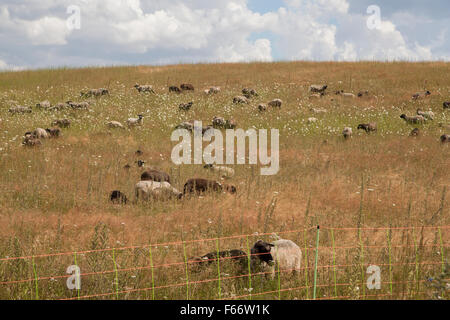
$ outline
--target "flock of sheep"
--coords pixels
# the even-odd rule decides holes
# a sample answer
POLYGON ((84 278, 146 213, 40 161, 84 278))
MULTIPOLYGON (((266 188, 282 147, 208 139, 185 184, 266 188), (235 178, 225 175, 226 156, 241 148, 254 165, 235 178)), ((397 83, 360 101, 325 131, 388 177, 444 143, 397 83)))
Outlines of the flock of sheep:
MULTIPOLYGON (((166 173, 155 168, 145 166, 145 161, 137 160, 137 166, 144 170, 135 187, 135 202, 140 201, 178 199, 203 194, 207 192, 226 192, 232 194, 237 192, 236 187, 219 181, 196 178, 189 179, 184 185, 182 192, 173 187, 171 183, 171 177, 166 173)), ((279 263, 280 269, 299 270, 301 265, 302 253, 299 247, 293 241, 281 239, 270 244, 260 239, 252 246, 250 260, 252 264, 261 263, 265 266, 271 266, 273 277, 275 270, 273 266, 275 260, 279 263)), ((69 127, 72 122, 68 119, 55 119, 47 129, 40 128, 24 133, 23 146, 33 147, 42 145, 40 140, 61 137, 61 129, 69 127)), ((200 257, 191 258, 200 265, 215 261, 218 257, 234 261, 243 266, 247 266, 249 259, 248 255, 240 250, 236 249, 209 253, 200 257)), ((47 100, 36 104, 36 108, 49 110, 78 109, 89 109, 89 103, 84 101, 78 103, 70 101, 53 105, 47 100)), ((420 124, 434 120, 435 114, 431 111, 423 111, 418 109, 416 115, 410 116, 403 114, 399 117, 409 124, 420 124)), ((211 128, 222 129, 236 129, 236 122, 232 119, 226 119, 217 116, 212 119, 212 124, 202 128, 202 134, 211 128)), ((258 93, 253 88, 244 88, 241 95, 233 97, 233 104, 249 104, 252 98, 257 97, 258 93)), ((215 172, 223 179, 234 177, 234 169, 227 167, 208 164, 204 168, 215 172)), ((321 98, 326 95, 328 86, 324 85, 311 85, 309 90, 311 99, 321 98)), ((117 189, 110 193, 110 201, 116 204, 127 204, 129 200, 125 194, 117 189)), ((110 94, 108 89, 101 88, 79 93, 81 98, 99 97, 110 94)), ((257 106, 258 112, 266 112, 270 108, 281 108, 283 102, 279 99, 275 99, 266 103, 262 103, 257 106)), ((169 92, 179 94, 185 91, 194 91, 194 85, 184 83, 179 86, 169 86, 169 92)), ((339 96, 350 99, 361 98, 369 95, 368 91, 360 91, 357 95, 340 90, 334 93, 339 96)), ((357 126, 357 130, 363 130, 369 134, 377 131, 377 123, 362 123, 357 126)), ((143 125, 143 115, 138 115, 137 118, 129 118, 126 123, 129 128, 143 125)), ((9 113, 31 113, 33 108, 15 105, 9 109, 9 113)), ((140 93, 156 93, 151 85, 141 85, 137 84, 133 87, 140 93)), ((178 124, 174 129, 181 129, 194 130, 194 120, 178 124)), ((108 121, 105 126, 112 129, 116 128, 125 129, 124 125, 117 121, 108 121)), ((220 87, 211 87, 203 91, 207 95, 217 94, 221 92, 220 87)), ((415 100, 428 97, 431 93, 427 91, 414 94, 411 99, 415 100)), ((346 126, 342 132, 345 139, 350 139, 353 133, 352 128, 346 126)), ((193 105, 193 101, 179 105, 179 109, 188 112, 193 105)), ((450 136, 446 134, 440 137, 442 143, 450 143, 450 136)), ((312 112, 317 114, 326 112, 327 110, 312 108, 312 112)), ((415 136, 419 135, 420 129, 414 128, 410 135, 415 136)), ((443 109, 450 109, 450 102, 443 102, 443 109)), ((308 123, 317 122, 316 118, 312 117, 308 119, 308 123)), ((136 155, 141 156, 144 152, 137 150, 136 155)), ((128 164, 123 168, 128 169, 132 167, 128 164)))

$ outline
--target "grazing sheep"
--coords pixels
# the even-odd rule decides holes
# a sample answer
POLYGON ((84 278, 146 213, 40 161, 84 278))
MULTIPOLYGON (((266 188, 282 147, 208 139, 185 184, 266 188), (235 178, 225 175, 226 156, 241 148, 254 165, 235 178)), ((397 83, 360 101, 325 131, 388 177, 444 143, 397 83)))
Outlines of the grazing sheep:
POLYGON ((268 106, 273 108, 278 107, 276 108, 281 108, 282 104, 282 100, 280 99, 275 99, 271 101, 268 104, 268 106))
MULTIPOLYGON (((180 124, 175 127, 175 130, 180 129, 184 129, 189 131, 192 132, 194 131, 194 121, 192 120, 190 121, 184 122, 180 124)), ((202 133, 203 135, 210 129, 214 127, 210 126, 205 126, 207 127, 202 127, 202 133)))
POLYGON ((9 109, 9 111, 10 113, 15 114, 32 113, 32 109, 31 107, 19 106, 14 106, 9 109))
POLYGON ((323 109, 310 108, 310 111, 316 114, 327 113, 327 110, 323 109))
POLYGON ((191 84, 181 84, 180 86, 181 90, 186 91, 194 91, 194 86, 191 84))
POLYGON ((70 107, 67 103, 57 103, 57 104, 47 109, 47 110, 52 111, 60 111, 70 107))
POLYGON ((425 122, 425 118, 423 116, 419 115, 415 116, 411 116, 411 117, 404 114, 403 114, 399 117, 405 120, 408 124, 414 124, 423 123, 425 122))
POLYGON ((244 251, 237 249, 230 250, 220 251, 211 252, 199 257, 195 257, 189 258, 189 262, 193 263, 193 267, 200 267, 211 264, 215 262, 219 259, 221 265, 229 261, 230 262, 237 263, 239 267, 243 270, 247 270, 248 266, 248 255, 244 251))
POLYGON ((249 102, 248 98, 247 98, 244 96, 237 96, 233 98, 233 103, 236 104, 248 104, 249 102))
POLYGON ((204 90, 205 94, 209 95, 213 94, 217 94, 221 91, 220 87, 211 87, 208 89, 204 90))
POLYGON ((50 134, 44 129, 40 128, 38 128, 32 132, 32 136, 37 139, 46 139, 50 138, 50 134))
POLYGON ((52 121, 51 125, 53 126, 57 126, 61 128, 66 128, 70 126, 71 125, 71 121, 67 119, 58 119, 53 121, 52 121))
POLYGON ((47 100, 40 102, 36 104, 36 108, 43 109, 49 109, 51 107, 51 103, 47 100))
POLYGON ((348 127, 345 127, 342 133, 345 139, 347 139, 351 138, 352 134, 352 128, 348 127))
POLYGON ((369 94, 370 93, 366 90, 364 91, 360 91, 357 96, 360 98, 365 97, 366 95, 366 98, 369 94))
POLYGON ((61 129, 57 127, 55 128, 48 128, 47 127, 46 132, 49 134, 50 138, 55 138, 60 137, 61 133, 61 129))
POLYGON ((434 116, 435 116, 433 112, 431 110, 429 111, 422 111, 421 109, 417 109, 417 115, 420 115, 424 117, 425 119, 434 120, 434 116))
POLYGON ((248 99, 252 98, 253 97, 258 96, 257 92, 255 92, 257 91, 251 88, 244 88, 242 91, 243 96, 244 96, 248 99))
POLYGON ((258 110, 261 112, 263 112, 267 110, 267 104, 262 103, 258 105, 258 110))
POLYGON ((302 256, 302 252, 299 246, 290 240, 281 239, 272 243, 268 243, 262 240, 258 240, 251 249, 252 260, 260 260, 263 264, 271 266, 271 276, 274 280, 276 269, 275 262, 277 263, 280 271, 284 270, 293 272, 291 273, 299 272, 301 268, 302 256))
POLYGON ((325 93, 325 92, 328 87, 327 85, 311 85, 310 87, 310 91, 314 93, 325 93))
POLYGON ((234 120, 226 120, 222 117, 219 117, 215 116, 212 121, 212 127, 215 128, 219 128, 232 129, 236 128, 236 124, 234 120))
POLYGON ((73 109, 82 109, 86 110, 89 109, 89 103, 87 102, 80 102, 78 103, 70 101, 68 101, 65 103, 73 109))
POLYGON ((365 133, 376 132, 377 130, 377 124, 375 123, 369 123, 367 124, 359 124, 357 128, 359 130, 364 130, 367 132, 365 133))
POLYGON ((110 94, 108 89, 102 88, 98 88, 100 89, 91 89, 87 92, 86 93, 82 92, 80 92, 80 96, 86 98, 92 97, 93 96, 97 98, 102 96, 104 95, 108 95, 110 94))
POLYGON ((408 136, 415 137, 416 137, 420 135, 420 130, 418 128, 414 128, 410 133, 410 135, 408 136))
POLYGON ((432 94, 431 93, 430 91, 429 91, 425 91, 427 92, 419 92, 413 95, 412 98, 413 100, 417 100, 421 98, 424 98, 432 94))
POLYGON ((443 106, 444 111, 446 109, 450 109, 450 102, 445 102, 444 101, 443 106))
POLYGON ((179 105, 179 109, 185 111, 186 111, 190 110, 193 105, 193 102, 188 102, 190 103, 181 104, 179 105))
POLYGON ((141 181, 147 181, 166 182, 171 183, 171 181, 170 176, 166 173, 158 170, 152 169, 150 169, 141 174, 141 181))
POLYGON ((169 88, 169 92, 180 93, 181 93, 181 89, 175 86, 170 86, 169 88))
POLYGON ((138 118, 129 118, 127 121, 127 123, 128 127, 141 126, 143 122, 143 115, 138 115, 138 118))
POLYGON ((151 199, 156 200, 167 200, 173 198, 182 199, 183 194, 180 192, 169 183, 168 182, 146 181, 141 181, 135 185, 135 190, 136 200, 142 200, 147 201, 151 199))
POLYGON ((232 194, 236 193, 236 188, 231 185, 223 185, 219 182, 205 179, 197 178, 189 179, 184 186, 184 193, 185 195, 189 193, 191 194, 194 193, 201 194, 199 193, 210 191, 221 192, 226 191, 232 194))
POLYGON ((125 129, 123 125, 120 122, 116 121, 109 121, 111 122, 107 122, 107 124, 105 124, 109 127, 108 128, 112 129, 116 128, 125 129))
POLYGON ((140 93, 144 92, 151 93, 156 93, 151 85, 140 85, 136 83, 134 86, 137 90, 140 93))
POLYGON ((111 192, 110 197, 110 201, 115 204, 127 204, 128 202, 128 200, 125 194, 120 191, 116 190, 115 190, 111 192))
POLYGON ((446 134, 445 134, 441 136, 440 139, 441 143, 450 143, 450 135, 446 134))
POLYGON ((28 147, 32 147, 41 146, 42 144, 40 140, 34 137, 30 134, 26 134, 24 137, 22 144, 24 146, 28 147))
POLYGON ((227 167, 223 166, 219 166, 212 164, 208 164, 204 166, 205 169, 209 169, 217 173, 223 178, 231 178, 233 177, 235 173, 234 169, 227 167))

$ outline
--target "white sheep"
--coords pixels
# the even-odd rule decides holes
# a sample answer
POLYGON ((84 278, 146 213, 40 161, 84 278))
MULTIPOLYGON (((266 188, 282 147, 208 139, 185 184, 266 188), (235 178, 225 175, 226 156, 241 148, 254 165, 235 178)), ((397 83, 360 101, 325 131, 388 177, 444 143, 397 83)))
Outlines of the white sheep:
POLYGON ((280 270, 280 272, 285 271, 291 271, 292 273, 299 272, 301 268, 302 254, 300 247, 291 240, 280 239, 272 243, 268 243, 262 240, 258 240, 251 249, 252 260, 258 259, 266 265, 269 265, 271 269, 271 277, 274 279, 276 271, 280 270))
POLYGON ((182 193, 180 192, 169 183, 168 182, 146 181, 141 181, 136 184, 135 189, 136 200, 142 200, 147 201, 151 199, 160 200, 165 200, 169 199, 174 198, 180 199, 182 197, 182 193))
POLYGON ((345 139, 347 139, 351 138, 352 134, 353 134, 352 130, 353 129, 349 127, 345 127, 342 133, 345 139))
POLYGON ((233 168, 226 167, 224 166, 220 166, 212 164, 208 164, 204 166, 205 169, 209 169, 217 173, 223 178, 231 178, 234 176, 235 172, 233 168))
POLYGON ((120 122, 116 121, 111 121, 106 124, 109 128, 113 129, 116 128, 124 129, 124 127, 120 122))
POLYGON ((138 118, 129 118, 127 121, 128 128, 129 127, 139 126, 142 125, 143 121, 143 115, 138 115, 138 118))

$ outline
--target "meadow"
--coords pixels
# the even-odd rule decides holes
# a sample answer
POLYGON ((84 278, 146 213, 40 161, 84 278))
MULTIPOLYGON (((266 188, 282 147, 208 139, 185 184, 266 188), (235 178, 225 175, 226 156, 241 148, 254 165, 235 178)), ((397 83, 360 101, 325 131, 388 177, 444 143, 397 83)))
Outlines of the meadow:
POLYGON ((443 273, 448 280, 449 228, 450 147, 438 141, 450 119, 450 110, 443 110, 442 103, 450 100, 450 64, 441 62, 419 63, 396 62, 392 63, 369 62, 347 63, 280 62, 273 63, 173 65, 41 70, 0 73, 0 299, 51 299, 84 297, 94 299, 211 299, 235 298, 282 299, 309 299, 313 297, 313 287, 317 225, 321 226, 319 245, 316 297, 351 299, 427 299, 437 297, 427 285, 427 279, 443 273), (170 141, 171 132, 180 122, 197 119, 208 125, 215 115, 235 119, 239 129, 280 129, 280 171, 275 176, 261 176, 257 165, 234 165, 236 175, 228 182, 237 186, 237 195, 213 194, 176 201, 118 205, 109 202, 109 192, 117 189, 134 199, 134 187, 143 171, 134 162, 141 160, 170 174, 175 188, 182 190, 186 180, 192 177, 219 178, 199 165, 174 165, 170 158, 175 143, 170 141), (195 271, 186 259, 220 249, 248 249, 256 239, 271 239, 271 233, 293 240, 304 250, 304 269, 297 278, 281 272, 273 281, 261 275, 236 277, 235 267, 224 262, 195 271), (53 103, 81 100, 80 90, 107 87, 111 95, 90 99, 90 110, 45 111, 34 108, 31 114, 13 115, 8 112, 11 99, 28 107, 46 99, 53 103), (40 148, 26 148, 21 145, 23 134, 38 127, 47 128, 56 118, 69 118, 72 122, 60 138, 44 141, 40 148), (378 264, 382 271, 382 288, 374 293, 365 287, 367 264, 378 264), (399 118, 401 114, 415 115, 417 108, 434 111, 436 118, 422 125, 409 125, 399 118), (123 122, 139 114, 144 114, 143 126, 130 129, 112 131, 104 125, 111 120, 123 122), (81 266, 81 290, 68 290, 66 268, 73 264, 81 266), (255 88, 259 95, 247 105, 232 104, 233 99, 245 87, 255 88), (310 99, 309 86, 317 83, 328 83, 328 95, 316 100, 310 99), (169 94, 168 86, 191 82, 196 89, 193 93, 169 94), (369 91, 369 97, 344 100, 333 93, 341 89, 347 92, 369 91), (283 99, 283 107, 260 113, 257 105, 276 98, 283 99), (369 135, 356 129, 359 123, 378 122, 378 132, 369 135), (141 94, 132 86, 136 83, 153 85, 156 94, 141 94), (413 93, 430 90, 432 96, 415 101, 410 100, 413 93), (220 94, 207 96, 202 91, 210 86, 221 86, 220 94), (353 138, 344 141, 341 131, 347 126, 353 128, 353 138), (178 104, 194 101, 191 111, 179 111, 178 104), (422 130, 419 138, 408 137, 414 126, 422 130), (326 113, 314 114, 310 108, 324 108, 326 113), (317 123, 307 123, 309 117, 317 117, 317 123), (144 151, 142 156, 134 155, 137 149, 144 151))

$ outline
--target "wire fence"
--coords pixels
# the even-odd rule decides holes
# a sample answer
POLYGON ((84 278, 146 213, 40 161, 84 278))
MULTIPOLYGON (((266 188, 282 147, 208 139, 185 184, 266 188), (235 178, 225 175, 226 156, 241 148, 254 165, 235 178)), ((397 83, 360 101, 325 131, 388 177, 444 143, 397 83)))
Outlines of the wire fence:
POLYGON ((106 243, 100 244, 100 248, 74 252, 62 252, 0 258, 0 299, 6 299, 177 299, 213 300, 246 299, 314 299, 448 299, 450 272, 447 259, 450 243, 449 226, 362 228, 330 228, 322 226, 274 233, 239 235, 215 238, 168 242, 116 248, 109 248, 106 243), (250 252, 257 239, 273 241, 276 236, 294 241, 302 250, 301 267, 276 262, 269 265, 260 262, 263 255, 250 252), (224 251, 237 248, 235 253, 227 256, 224 251))

